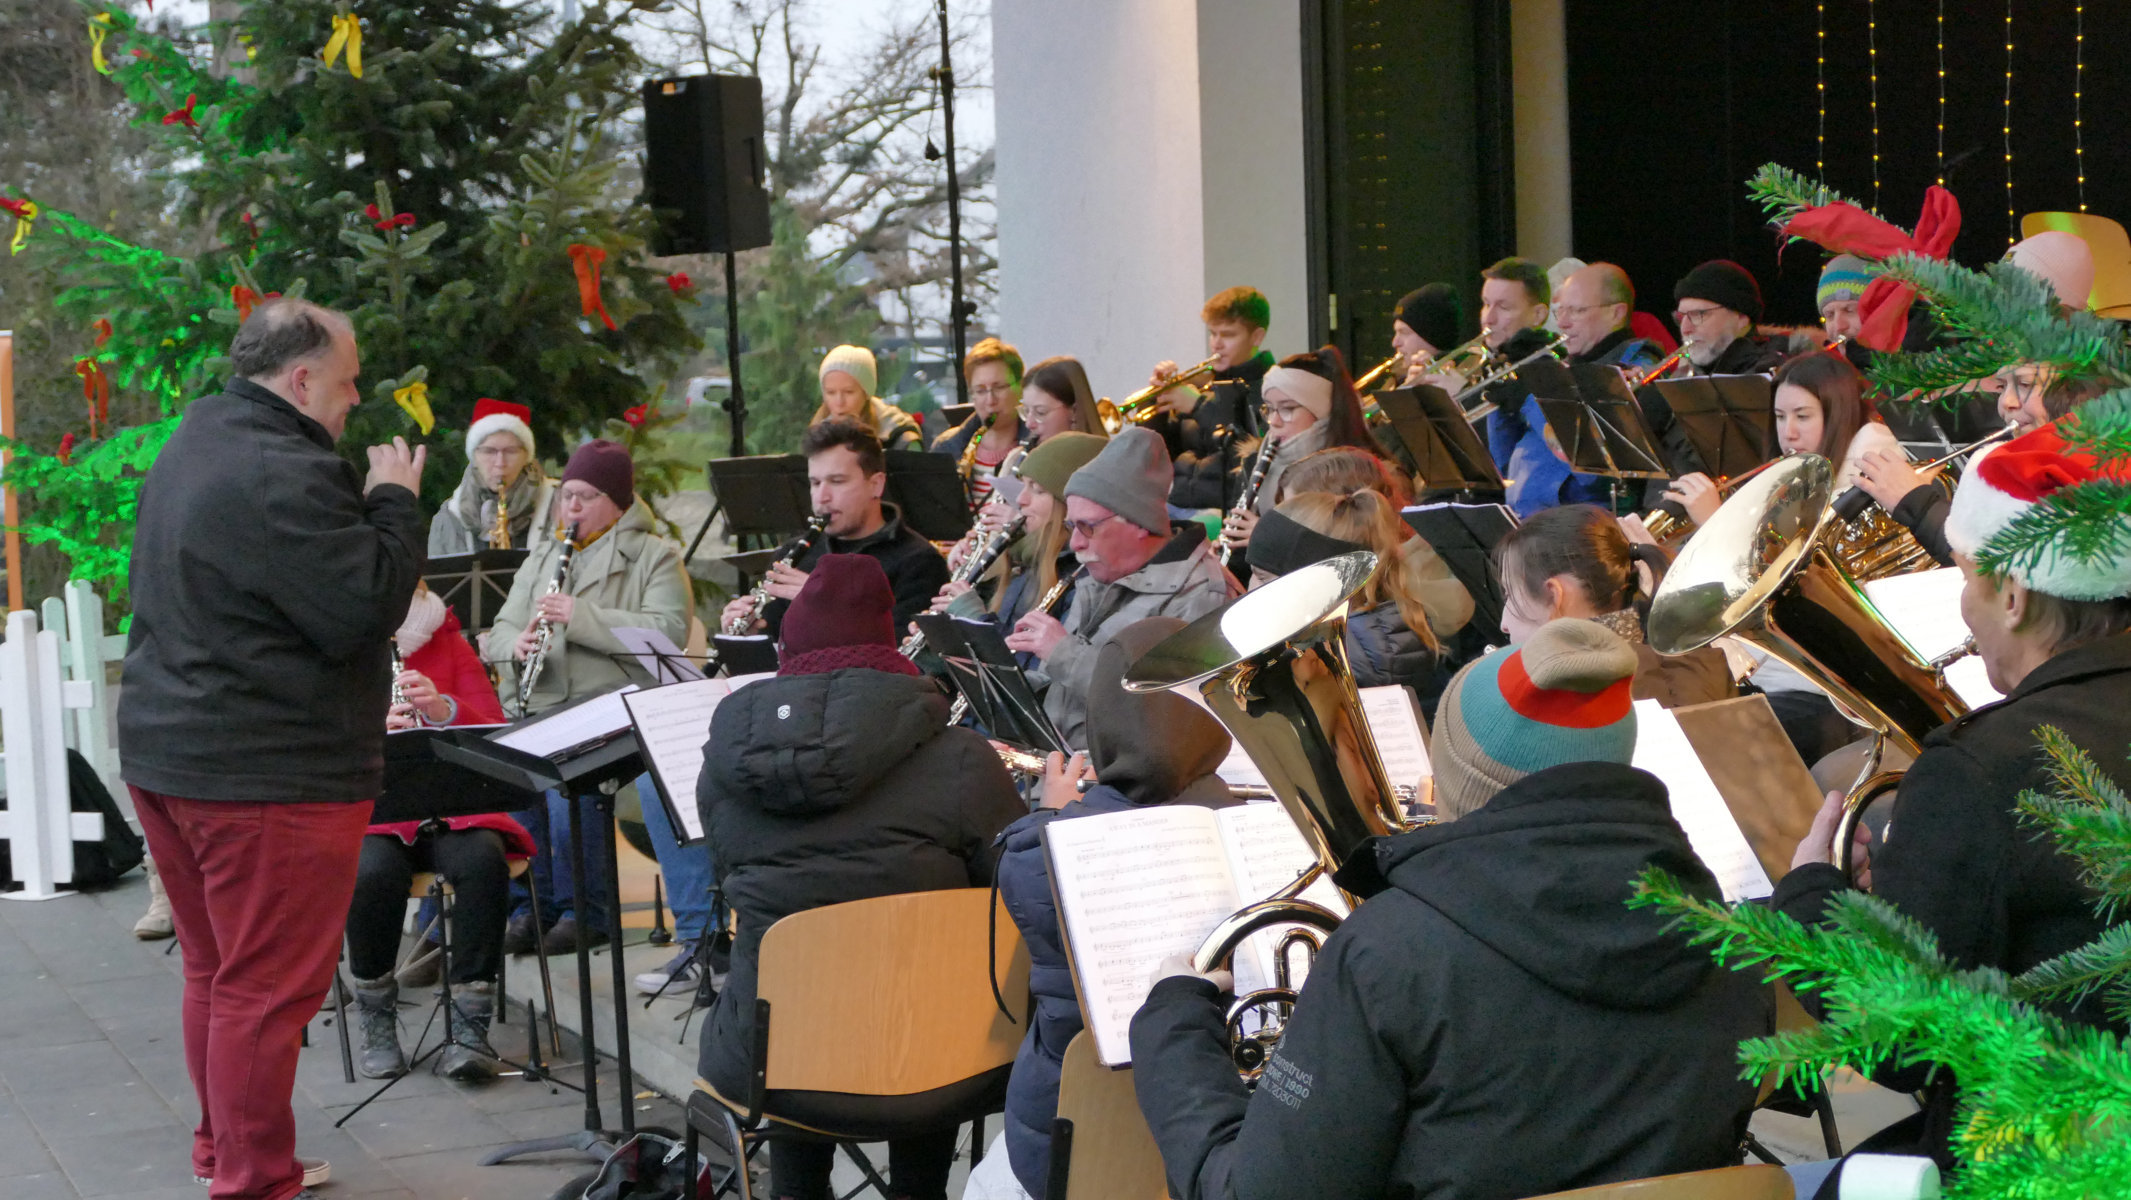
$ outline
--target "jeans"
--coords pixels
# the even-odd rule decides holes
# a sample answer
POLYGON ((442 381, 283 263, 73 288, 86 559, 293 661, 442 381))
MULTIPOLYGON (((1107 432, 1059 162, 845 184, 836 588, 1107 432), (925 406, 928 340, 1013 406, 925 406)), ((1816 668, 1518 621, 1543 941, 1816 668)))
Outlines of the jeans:
MULTIPOLYGON (((688 945, 698 939, 709 925, 711 910, 710 890, 716 882, 707 841, 683 846, 648 774, 636 780, 645 823, 666 887, 666 901, 671 911, 676 941, 688 945)), ((684 802, 693 803, 693 796, 684 802)))
POLYGON ((602 817, 590 795, 574 799, 584 844, 585 875, 581 889, 571 867, 570 801, 552 789, 545 794, 546 804, 511 814, 530 833, 538 849, 527 872, 512 884, 512 917, 531 915, 531 889, 537 889, 542 917, 551 924, 566 917, 576 917, 581 925, 606 930, 607 866, 613 832, 611 817, 602 817))
POLYGON ((332 979, 355 881, 358 853, 373 803, 248 803, 183 799, 131 787, 135 807, 169 900, 185 978, 182 1018, 185 1056, 201 1114, 191 1156, 195 1174, 212 1177, 211 1200, 282 1200, 300 1188, 303 1169, 295 1157, 296 1131, 291 1103, 303 1028, 319 1010, 332 979))

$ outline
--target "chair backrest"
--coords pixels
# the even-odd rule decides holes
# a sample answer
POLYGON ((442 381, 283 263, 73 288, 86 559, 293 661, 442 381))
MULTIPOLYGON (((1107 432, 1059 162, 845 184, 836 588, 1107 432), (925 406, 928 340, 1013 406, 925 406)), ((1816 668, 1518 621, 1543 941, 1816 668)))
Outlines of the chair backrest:
POLYGON ((767 931, 761 947, 757 996, 771 1005, 766 1086, 771 1089, 818 1091, 858 1095, 904 1095, 942 1087, 1012 1063, 1027 1024, 1028 955, 1017 928, 1002 906, 994 926, 999 994, 1015 1012, 1012 1021, 998 1010, 989 976, 987 938, 993 936, 990 890, 973 888, 901 894, 810 909, 782 918, 767 931))
POLYGON ((1072 1122, 1073 1130, 1067 1151, 1067 1192, 1053 1200, 1165 1200, 1168 1193, 1161 1156, 1139 1107, 1131 1069, 1113 1069, 1098 1062, 1093 1036, 1084 1031, 1073 1038, 1064 1055, 1058 1094, 1058 1118, 1072 1122))
POLYGON ((1763 1163, 1619 1182, 1536 1197, 1531 1200, 1793 1200, 1794 1188, 1786 1171, 1763 1163))

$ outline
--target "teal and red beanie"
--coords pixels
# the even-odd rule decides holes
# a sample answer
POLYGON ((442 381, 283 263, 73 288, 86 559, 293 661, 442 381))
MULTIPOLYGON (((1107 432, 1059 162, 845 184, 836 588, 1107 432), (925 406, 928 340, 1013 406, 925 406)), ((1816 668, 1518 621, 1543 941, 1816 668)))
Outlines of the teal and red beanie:
POLYGON ((1467 666, 1451 681, 1440 702, 1432 745, 1437 816, 1446 822, 1472 813, 1509 785, 1546 768, 1577 762, 1630 763, 1637 742, 1631 692, 1637 661, 1633 648, 1616 634, 1591 620, 1561 619, 1545 624, 1524 644, 1499 650, 1467 666))

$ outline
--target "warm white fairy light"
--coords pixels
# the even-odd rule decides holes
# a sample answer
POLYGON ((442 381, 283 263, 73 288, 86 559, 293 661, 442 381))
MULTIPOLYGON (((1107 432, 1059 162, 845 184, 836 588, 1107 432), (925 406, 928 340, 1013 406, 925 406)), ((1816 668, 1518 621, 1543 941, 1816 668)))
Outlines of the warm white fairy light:
POLYGON ((1816 180, 1825 184, 1825 137, 1827 104, 1825 74, 1826 33, 1825 22, 1825 2, 1816 3, 1816 94, 1818 105, 1818 119, 1816 139, 1816 180))
POLYGON ((1869 104, 1871 121, 1873 202, 1876 209, 1881 201, 1881 189, 1880 166, 1881 158, 1879 117, 1877 99, 1876 0, 1867 0, 1868 24, 1868 54, 1869 104))
POLYGON ((2075 165, 2077 184, 2077 194, 2080 211, 2087 211, 2084 189, 2085 178, 2082 104, 2084 60, 2083 0, 2075 3, 2075 55, 2074 98, 2075 165))
POLYGON ((1937 134, 1936 157, 1936 182, 1942 187, 1945 183, 1945 110, 1946 102, 1945 21, 1944 0, 1939 0, 1936 19, 1937 43, 1937 134))
POLYGON ((2002 130, 2009 245, 2019 239, 2013 194, 2014 190, 2012 137, 2011 121, 2012 117, 2013 64, 2013 0, 2008 0, 2005 18, 2005 40, 2006 62, 2004 89, 2002 130))

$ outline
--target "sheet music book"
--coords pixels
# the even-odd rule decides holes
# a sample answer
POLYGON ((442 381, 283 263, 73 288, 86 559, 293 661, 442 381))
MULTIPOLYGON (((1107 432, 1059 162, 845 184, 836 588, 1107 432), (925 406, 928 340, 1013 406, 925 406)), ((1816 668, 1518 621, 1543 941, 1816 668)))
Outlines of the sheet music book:
POLYGON ((718 704, 732 691, 731 681, 699 677, 693 680, 626 694, 623 700, 635 727, 650 773, 683 844, 697 843, 705 836, 696 797, 710 723, 718 704))
MULTIPOLYGON (((1388 777, 1392 784, 1416 786, 1424 796, 1429 792, 1425 782, 1433 779, 1426 734, 1411 694, 1404 684, 1357 688, 1363 712, 1388 777)), ((1266 778, 1239 743, 1231 739, 1230 750, 1215 774, 1232 787, 1268 787, 1266 778)), ((1206 709, 1206 703, 1195 687, 1180 687, 1171 690, 1206 709)))
POLYGON ((631 719, 623 697, 637 690, 636 684, 626 684, 617 690, 599 694, 581 702, 570 704, 514 726, 490 739, 499 745, 550 760, 566 757, 577 748, 607 740, 630 729, 631 719))
POLYGON ((1684 831, 1694 852, 1714 875, 1727 902, 1766 898, 1773 893, 1773 883, 1675 715, 1654 700, 1641 700, 1634 703, 1638 732, 1632 765, 1658 777, 1666 786, 1673 815, 1684 831))
MULTIPOLYGON (((1194 952, 1210 931, 1233 911, 1281 889, 1316 861, 1303 838, 1278 802, 1256 802, 1216 810, 1189 805, 1146 808, 1054 821, 1043 828, 1047 857, 1086 1025, 1095 1039, 1099 1061, 1111 1066, 1130 1065, 1129 1023, 1151 989, 1156 968, 1166 957, 1194 952)), ((1234 966, 1239 992, 1265 986, 1273 976, 1273 949, 1278 929, 1256 934, 1237 949, 1234 966)), ((1329 882, 1320 878, 1303 896, 1345 916, 1345 905, 1329 882)))
POLYGON ((640 627, 613 627, 611 632, 636 660, 638 665, 658 684, 668 684, 705 678, 703 672, 672 640, 659 630, 640 627))
MULTIPOLYGON (((1946 567, 1869 581, 1862 585, 1868 599, 1918 657, 1929 663, 1961 646, 1971 635, 1959 608, 1963 582, 1958 568, 1946 567)), ((1947 667, 1945 681, 1972 710, 2004 698, 1988 681, 1986 669, 1980 658, 1970 654, 1947 667)))

